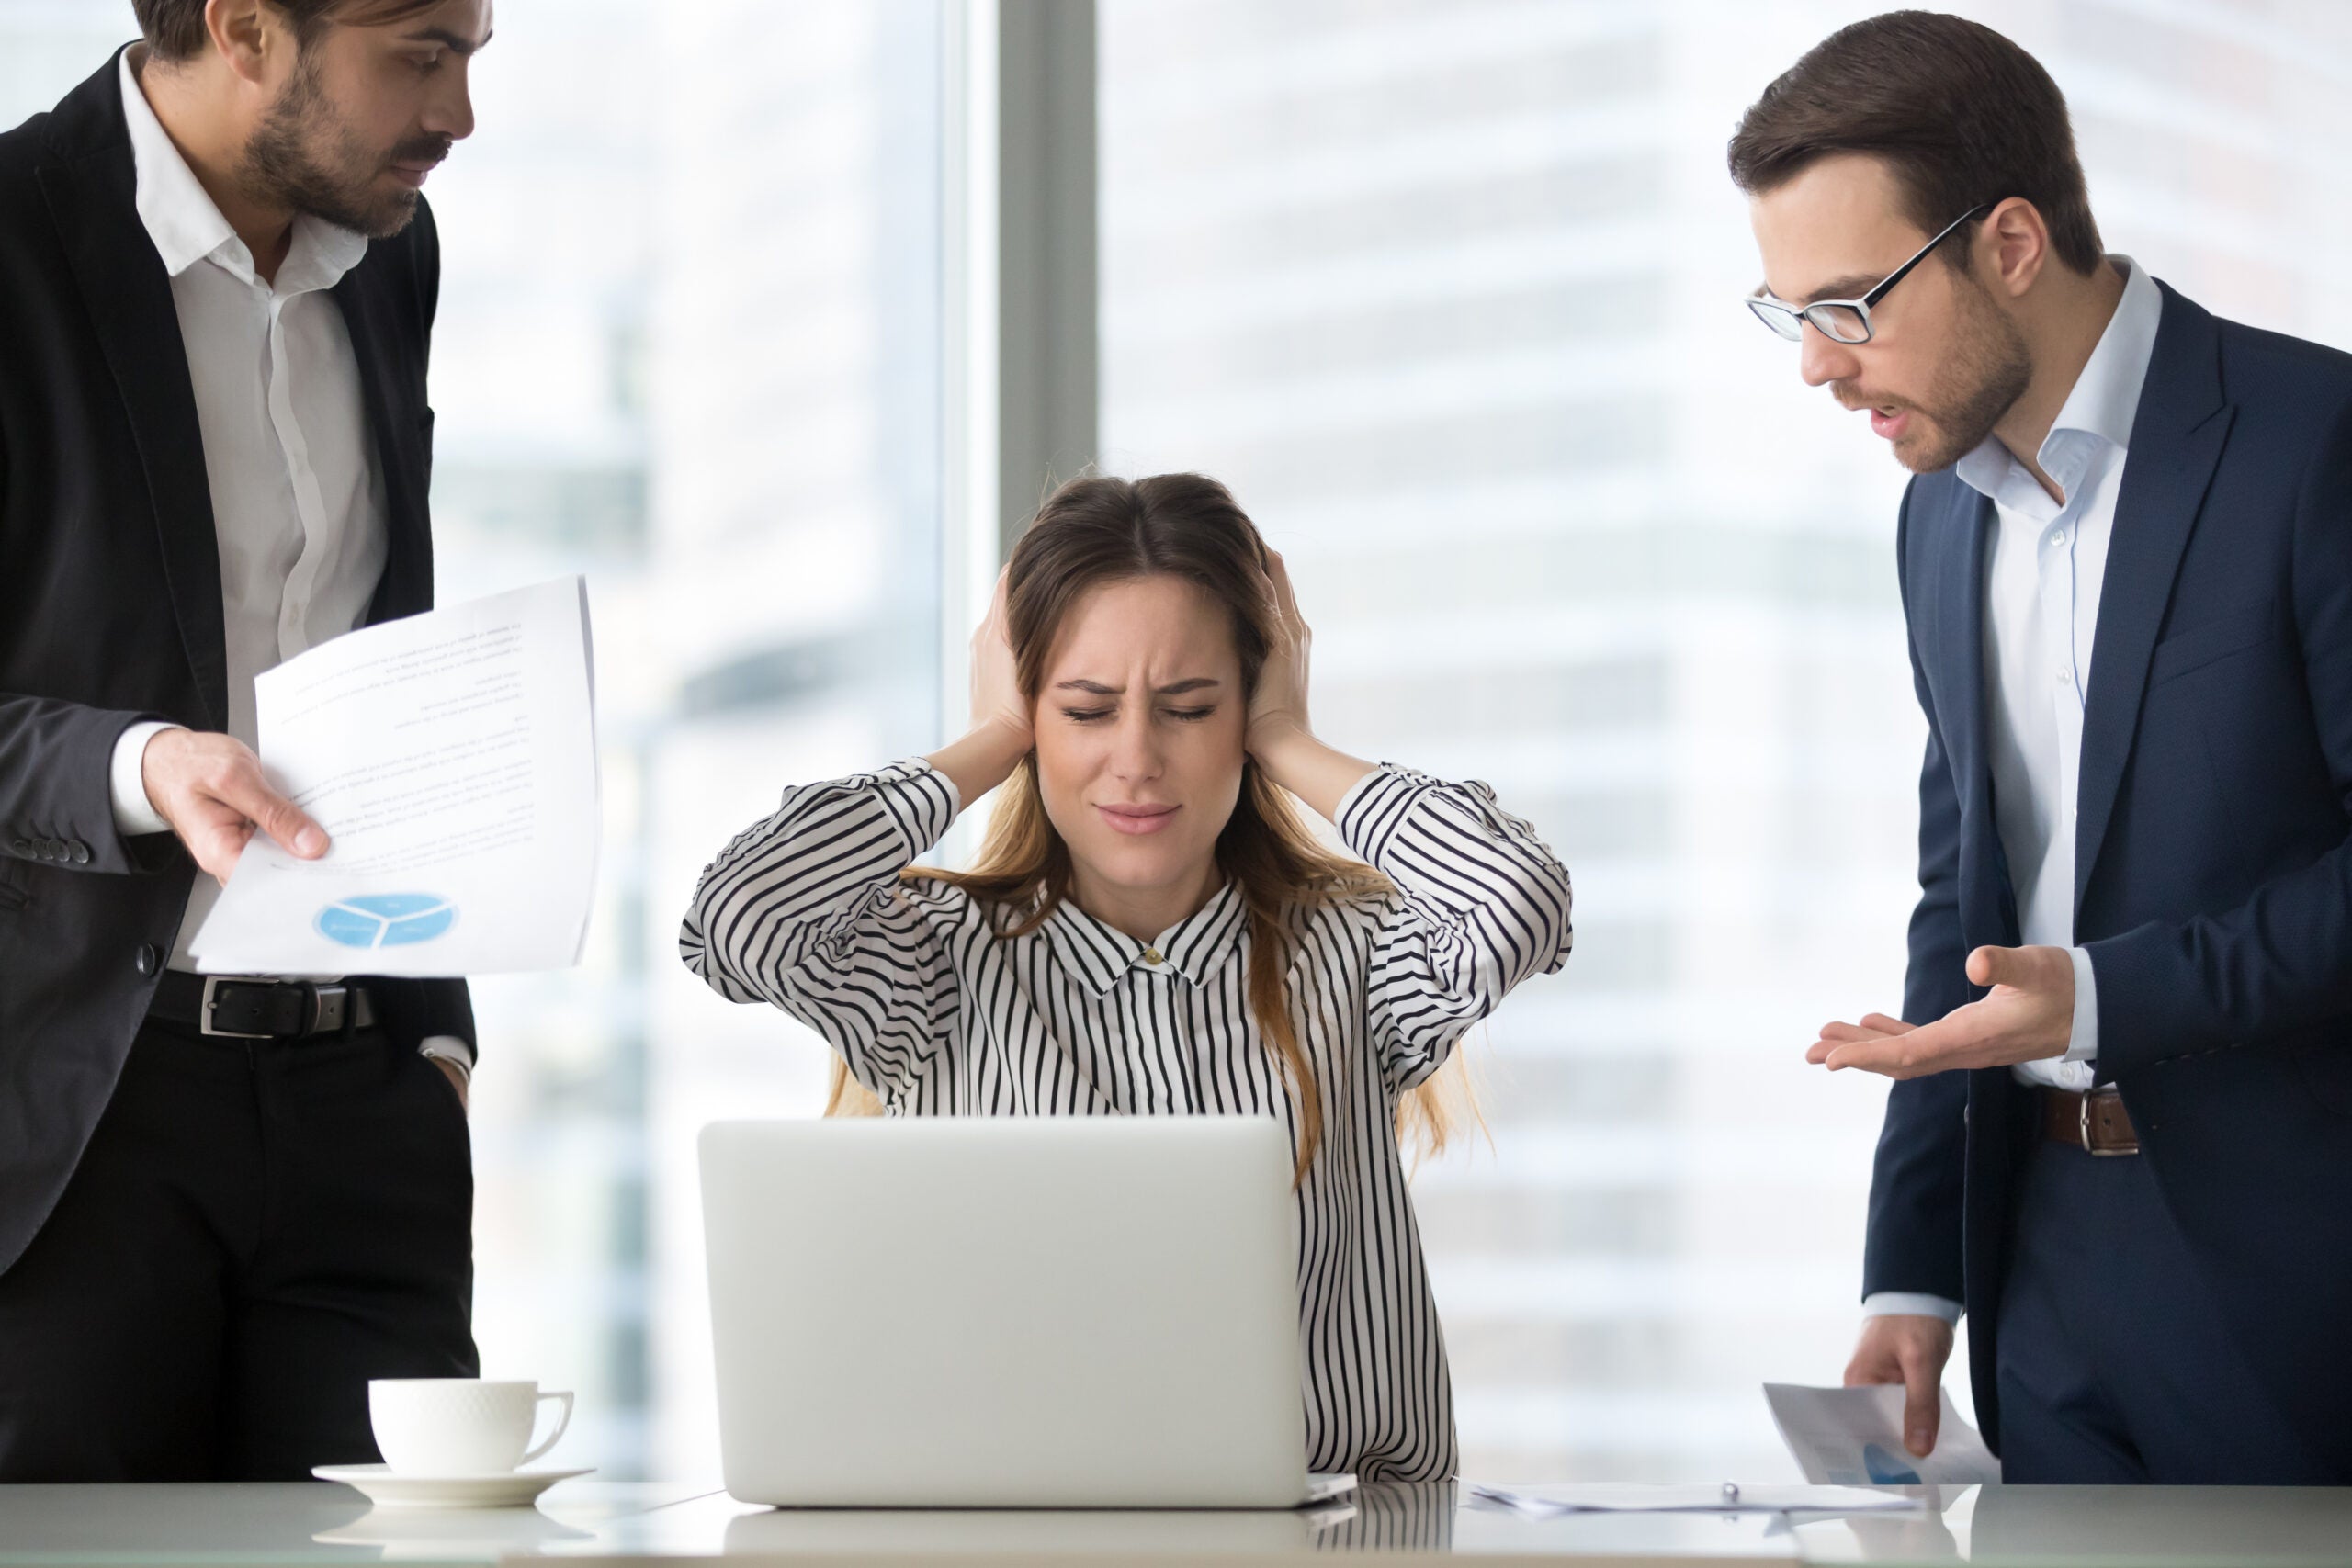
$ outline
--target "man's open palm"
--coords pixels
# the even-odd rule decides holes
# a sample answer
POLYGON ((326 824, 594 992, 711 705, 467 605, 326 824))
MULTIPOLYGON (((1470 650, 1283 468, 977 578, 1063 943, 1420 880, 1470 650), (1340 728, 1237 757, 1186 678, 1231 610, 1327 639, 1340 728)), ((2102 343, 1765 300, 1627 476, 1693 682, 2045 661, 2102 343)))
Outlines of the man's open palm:
POLYGON ((1868 1014, 1858 1023, 1834 1022, 1824 1026, 1806 1060, 1836 1070, 1858 1068, 1901 1079, 1950 1070, 1999 1066, 2064 1055, 2071 1037, 2075 998, 2073 958, 2065 949, 2048 946, 1977 949, 1966 961, 1971 983, 1992 987, 1984 998, 1956 1009, 1937 1021, 1917 1027, 1882 1013, 1868 1014))

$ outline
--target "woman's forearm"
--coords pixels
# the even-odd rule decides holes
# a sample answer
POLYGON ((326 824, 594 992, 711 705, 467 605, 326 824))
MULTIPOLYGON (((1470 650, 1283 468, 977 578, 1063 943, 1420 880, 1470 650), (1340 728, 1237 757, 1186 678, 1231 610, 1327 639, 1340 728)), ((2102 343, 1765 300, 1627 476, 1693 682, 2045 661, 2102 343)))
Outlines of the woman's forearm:
POLYGON ((1252 742, 1251 753, 1272 781, 1298 797, 1328 820, 1336 822, 1340 805, 1352 787, 1374 770, 1376 765, 1332 749, 1304 729, 1291 728, 1252 742))
POLYGON ((926 760, 954 783, 959 795, 959 809, 965 809, 1006 780, 1033 744, 1028 728, 996 719, 980 723, 956 740, 929 755, 926 760))
POLYGON ((681 928, 681 950, 688 967, 737 1001, 761 997, 782 1004, 791 972, 873 912, 872 892, 892 886, 913 857, 944 835, 956 813, 951 782, 931 769, 902 763, 838 780, 788 787, 775 814, 735 836, 705 868, 681 928))

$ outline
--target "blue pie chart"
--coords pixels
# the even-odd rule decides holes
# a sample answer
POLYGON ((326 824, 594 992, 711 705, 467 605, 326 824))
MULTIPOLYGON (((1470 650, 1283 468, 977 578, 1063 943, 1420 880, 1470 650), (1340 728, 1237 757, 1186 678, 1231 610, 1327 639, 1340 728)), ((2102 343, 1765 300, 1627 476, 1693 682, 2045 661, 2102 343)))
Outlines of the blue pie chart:
POLYGON ((1876 1443, 1865 1443, 1863 1450, 1864 1461, 1871 1483, 1874 1485, 1916 1485, 1923 1483, 1912 1462, 1906 1457, 1899 1459, 1876 1443))
POLYGON ((456 920, 456 907, 441 896, 421 893, 352 896, 326 906, 314 919, 318 932, 338 944, 359 950, 416 944, 435 939, 449 930, 456 920))

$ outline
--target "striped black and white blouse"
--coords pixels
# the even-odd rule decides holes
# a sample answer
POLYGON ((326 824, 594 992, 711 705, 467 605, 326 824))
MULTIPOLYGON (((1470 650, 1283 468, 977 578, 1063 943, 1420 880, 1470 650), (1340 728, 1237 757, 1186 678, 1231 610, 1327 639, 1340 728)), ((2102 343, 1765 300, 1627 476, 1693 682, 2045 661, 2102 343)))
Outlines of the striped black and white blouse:
MULTIPOLYGON (((1245 908, 1234 886, 1148 944, 1063 904, 1033 933, 1006 939, 964 890, 929 880, 902 886, 898 874, 943 836, 959 807, 955 784, 924 761, 787 790, 777 813, 737 837, 705 872, 681 933, 684 963, 731 1001, 768 1000, 822 1033, 890 1114, 1268 1114, 1299 1132, 1287 1081, 1254 1023, 1245 987, 1250 942, 1245 908)), ((1342 838, 1397 887, 1292 914, 1289 1005, 1322 1095, 1323 1142, 1299 1190, 1301 1323, 1310 1469, 1399 1481, 1444 1478, 1457 1467, 1449 1371, 1394 1124, 1397 1097, 1439 1069, 1460 1035, 1527 976, 1559 970, 1571 949, 1569 874, 1528 825, 1498 809, 1490 789, 1383 765, 1352 787, 1337 813, 1342 838)))

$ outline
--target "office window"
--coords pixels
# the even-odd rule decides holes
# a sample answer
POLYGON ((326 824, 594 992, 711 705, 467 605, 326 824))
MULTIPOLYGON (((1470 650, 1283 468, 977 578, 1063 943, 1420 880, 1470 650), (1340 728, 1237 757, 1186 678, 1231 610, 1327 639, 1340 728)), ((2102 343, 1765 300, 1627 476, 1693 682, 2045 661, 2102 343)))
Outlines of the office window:
POLYGON ((649 1219, 654 1301, 652 1466, 659 1474, 717 1474, 717 1440, 694 1139, 701 1125, 723 1116, 817 1113, 830 1056, 820 1038, 771 1008, 729 1006, 677 963, 676 928, 699 870, 732 833, 774 808, 786 783, 835 776, 933 747, 938 740, 942 530, 942 13, 930 0, 840 6, 822 0, 729 0, 667 12, 661 31, 666 85, 656 134, 666 156, 662 189, 647 214, 664 249, 654 292, 655 487, 650 634, 672 682, 646 833, 651 1063, 645 1115, 652 1177, 649 1219))
POLYGON ((480 1330, 486 1366, 593 1388, 617 1473, 712 1474, 717 1457, 693 1137, 723 1114, 810 1115, 822 1105, 822 1043, 773 1010, 726 1005, 677 964, 675 930, 698 870, 729 836, 773 807, 784 784, 871 764, 928 745, 937 727, 939 462, 938 18, 923 0, 856 6, 705 0, 647 31, 641 6, 544 0, 500 6, 498 44, 481 58, 481 133, 450 162, 440 209, 448 255, 435 369, 441 446, 435 500, 445 598, 558 570, 586 570, 595 606, 607 820, 603 905, 584 970, 478 984, 488 1060, 478 1114, 480 1330))

